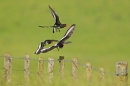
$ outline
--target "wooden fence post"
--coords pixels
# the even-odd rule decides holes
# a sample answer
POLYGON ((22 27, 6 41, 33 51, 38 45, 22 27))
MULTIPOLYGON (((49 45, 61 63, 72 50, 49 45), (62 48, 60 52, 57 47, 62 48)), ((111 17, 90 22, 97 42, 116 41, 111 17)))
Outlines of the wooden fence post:
POLYGON ((86 62, 86 71, 87 79, 88 83, 90 83, 92 78, 92 66, 91 62, 86 62))
POLYGON ((12 56, 11 58, 10 54, 5 54, 4 63, 4 77, 7 82, 10 83, 11 81, 12 67, 12 56))
POLYGON ((126 62, 116 62, 116 75, 117 83, 122 86, 122 85, 125 86, 123 85, 127 86, 128 76, 127 67, 128 69, 128 63, 126 62))
POLYGON ((104 68, 102 67, 99 68, 100 76, 100 80, 103 81, 104 79, 104 68))
POLYGON ((24 66, 24 76, 26 81, 28 82, 29 78, 29 69, 30 63, 30 59, 29 55, 25 55, 24 66))
POLYGON ((77 71, 78 66, 78 62, 77 58, 73 58, 72 61, 72 72, 73 80, 76 81, 77 81, 77 73, 78 69, 77 71))
POLYGON ((61 79, 63 78, 64 72, 64 56, 59 56, 59 60, 58 58, 59 62, 59 71, 61 79))
POLYGON ((44 62, 43 58, 39 57, 38 62, 38 74, 41 79, 43 76, 43 68, 44 64, 43 60, 44 62))
POLYGON ((48 58, 48 68, 49 78, 49 82, 52 83, 53 74, 54 64, 54 59, 52 58, 48 58))

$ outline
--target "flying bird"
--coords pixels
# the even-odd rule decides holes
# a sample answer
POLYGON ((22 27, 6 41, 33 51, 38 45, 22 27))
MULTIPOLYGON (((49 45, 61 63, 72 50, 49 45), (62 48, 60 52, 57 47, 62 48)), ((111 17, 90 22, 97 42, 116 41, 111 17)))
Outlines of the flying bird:
MULTIPOLYGON (((53 40, 47 39, 49 40, 46 40, 40 43, 37 50, 36 50, 34 54, 38 54, 36 55, 40 54, 42 49, 44 50, 44 46, 49 45, 47 44, 52 44, 54 42, 58 42, 60 41, 56 40, 51 39, 53 40)), ((72 43, 69 41, 67 42, 65 42, 65 44, 72 43)), ((48 49, 45 51, 48 51, 52 49, 52 47, 49 49, 45 48, 48 49)), ((54 48, 54 47, 53 46, 53 48, 54 48)))
POLYGON ((41 51, 44 47, 45 46, 48 44, 50 44, 54 42, 58 42, 58 40, 55 40, 51 39, 53 40, 47 39, 49 40, 46 40, 40 43, 37 50, 36 50, 34 54, 38 54, 37 55, 41 53, 41 51))
POLYGON ((70 42, 65 42, 66 40, 70 38, 73 33, 75 26, 75 24, 73 24, 66 32, 64 36, 61 38, 59 42, 55 44, 55 45, 48 48, 41 49, 41 53, 45 53, 50 51, 56 48, 59 50, 59 48, 63 48, 64 44, 68 44, 72 42, 68 41, 70 42))
POLYGON ((52 27, 53 29, 53 33, 58 31, 58 29, 60 33, 60 29, 68 26, 66 25, 68 24, 62 24, 60 21, 58 14, 49 6, 49 8, 51 11, 52 17, 53 15, 54 21, 55 21, 54 26, 38 26, 43 28, 48 27, 46 28, 52 27))

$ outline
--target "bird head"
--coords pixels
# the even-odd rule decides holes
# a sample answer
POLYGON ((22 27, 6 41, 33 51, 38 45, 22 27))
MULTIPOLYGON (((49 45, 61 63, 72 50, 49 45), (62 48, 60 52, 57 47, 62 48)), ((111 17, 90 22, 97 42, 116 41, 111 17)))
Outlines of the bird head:
POLYGON ((63 43, 58 46, 59 48, 63 48, 64 44, 63 43))

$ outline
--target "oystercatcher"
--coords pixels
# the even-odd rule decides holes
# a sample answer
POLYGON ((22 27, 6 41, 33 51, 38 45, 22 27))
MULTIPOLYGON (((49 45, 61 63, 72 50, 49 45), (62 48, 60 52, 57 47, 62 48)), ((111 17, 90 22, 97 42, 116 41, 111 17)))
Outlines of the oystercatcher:
POLYGON ((53 46, 52 46, 48 48, 41 49, 41 53, 45 53, 54 49, 55 48, 57 48, 59 51, 59 48, 63 48, 64 44, 68 44, 72 42, 68 41, 70 42, 64 42, 69 38, 70 38, 73 33, 75 26, 75 24, 73 24, 66 32, 65 34, 58 43, 53 46))
POLYGON ((58 29, 60 33, 60 29, 68 26, 66 25, 68 24, 62 24, 59 19, 59 17, 55 11, 49 6, 50 9, 53 17, 55 21, 55 22, 54 26, 38 26, 43 28, 47 27, 48 29, 49 27, 53 27, 53 34, 56 30, 56 33, 58 29))
POLYGON ((48 44, 50 44, 54 42, 58 42, 58 40, 55 40, 51 39, 53 40, 47 39, 49 40, 46 40, 40 43, 37 50, 36 50, 34 54, 38 54, 36 55, 40 54, 41 51, 44 47, 45 46, 48 44))

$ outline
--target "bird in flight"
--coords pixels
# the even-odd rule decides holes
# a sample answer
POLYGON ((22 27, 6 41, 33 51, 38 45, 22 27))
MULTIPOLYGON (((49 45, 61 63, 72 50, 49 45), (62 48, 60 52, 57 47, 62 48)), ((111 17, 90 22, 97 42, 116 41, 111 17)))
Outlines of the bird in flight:
POLYGON ((65 42, 66 40, 70 38, 73 33, 73 32, 75 28, 75 24, 73 24, 66 32, 64 36, 60 39, 60 41, 53 46, 52 46, 48 48, 41 49, 41 53, 45 53, 54 49, 55 48, 57 48, 59 51, 59 48, 63 48, 64 44, 68 44, 72 42, 65 42))
POLYGON ((54 42, 58 42, 58 40, 56 40, 50 39, 52 40, 49 39, 47 40, 46 40, 40 43, 37 50, 36 50, 34 54, 38 54, 36 55, 40 54, 41 51, 44 47, 45 46, 54 42))
MULTIPOLYGON (((60 41, 56 40, 51 39, 53 40, 47 39, 49 40, 46 40, 40 43, 37 50, 36 50, 34 54, 38 54, 36 55, 40 54, 42 49, 44 49, 42 50, 46 49, 46 52, 54 48, 55 47, 52 47, 49 49, 43 47, 49 44, 52 44, 54 42, 58 42, 60 41)), ((65 44, 72 43, 70 42, 65 42, 65 44)))
POLYGON ((43 28, 48 27, 46 28, 52 27, 53 29, 53 33, 58 31, 58 29, 60 33, 60 29, 68 26, 66 25, 68 24, 62 24, 60 21, 58 14, 49 6, 49 8, 51 11, 52 17, 53 15, 54 21, 55 21, 54 26, 40 26, 39 24, 39 27, 43 28))

